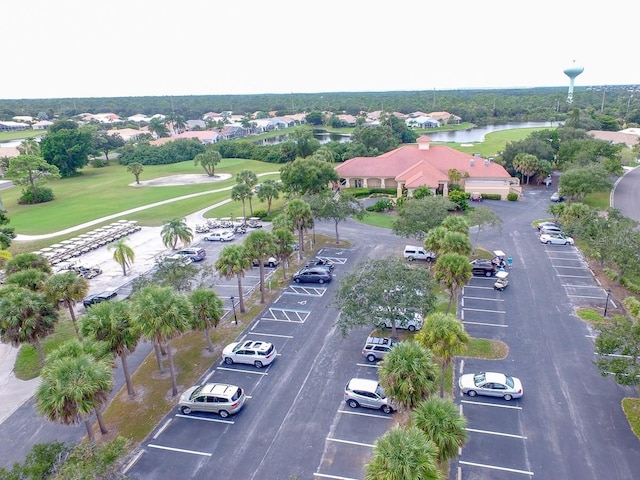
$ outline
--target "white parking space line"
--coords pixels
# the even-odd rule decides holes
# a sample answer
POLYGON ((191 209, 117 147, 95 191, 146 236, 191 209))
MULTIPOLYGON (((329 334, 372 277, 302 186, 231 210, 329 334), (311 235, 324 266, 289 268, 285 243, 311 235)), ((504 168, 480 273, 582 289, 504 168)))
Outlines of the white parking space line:
POLYGON ((192 420, 216 423, 234 424, 235 422, 231 420, 227 420, 212 418, 199 417, 195 416, 179 414, 174 415, 180 418, 184 418, 192 420))
POLYGON ((363 367, 376 368, 380 368, 378 364, 374 363, 358 363, 355 365, 363 367))
POLYGON ((260 371, 244 369, 239 369, 224 367, 219 367, 216 369, 220 370, 237 372, 254 374, 258 375, 262 375, 264 376, 269 375, 267 374, 269 373, 260 371))
POLYGON ((332 479, 339 480, 358 480, 358 479, 347 477, 318 473, 314 473, 314 476, 317 477, 332 479))
POLYGON ((168 419, 156 433, 152 438, 154 439, 154 440, 158 438, 170 424, 172 420, 173 419, 168 419))
POLYGON ((387 419, 393 418, 389 415, 379 415, 350 410, 338 410, 338 413, 353 415, 360 416, 368 417, 372 418, 387 419))
POLYGON ((532 476, 535 474, 530 471, 514 469, 492 465, 476 463, 463 461, 459 461, 460 464, 484 468, 502 471, 514 473, 518 473, 532 476))
POLYGON ((462 300, 464 306, 464 301, 465 299, 478 300, 482 300, 500 302, 504 302, 504 299, 500 298, 489 298, 479 297, 467 296, 465 295, 462 300))
POLYGON ((484 312, 497 313, 506 313, 506 311, 498 310, 481 309, 469 308, 463 308, 463 310, 468 311, 484 312))
POLYGON ((330 441, 347 444, 352 445, 364 446, 365 447, 373 448, 374 446, 373 444, 369 444, 358 442, 333 438, 327 437, 327 440, 330 441))
POLYGON ((470 432, 498 436, 513 438, 521 439, 525 439, 528 437, 519 435, 497 432, 495 431, 480 430, 476 429, 468 428, 466 430, 470 432))
POLYGON ((464 290, 467 289, 477 289, 488 290, 492 290, 495 288, 491 287, 479 286, 471 285, 467 285, 463 287, 463 296, 464 294, 464 290))
POLYGON ((204 456, 208 456, 208 457, 212 456, 212 453, 194 451, 192 450, 181 449, 152 444, 148 444, 148 447, 153 448, 171 451, 182 453, 186 453, 196 455, 204 456))
POLYGON ((604 300, 606 297, 606 295, 600 296, 579 295, 576 295, 566 294, 571 298, 577 298, 596 299, 600 299, 604 300))
POLYGON ((471 325, 487 326, 496 327, 507 328, 508 326, 509 325, 501 324, 497 324, 482 322, 477 322, 463 321, 464 324, 471 325))
POLYGON ((554 263, 553 267, 556 268, 569 269, 573 269, 584 270, 585 268, 585 266, 577 266, 559 265, 555 265, 554 263))
POLYGON ((247 333, 249 334, 271 337, 285 338, 290 339, 294 337, 289 335, 284 335, 265 333, 263 333, 251 331, 247 333))
POLYGON ((265 315, 260 320, 277 321, 292 323, 304 323, 309 316, 311 312, 307 311, 291 309, 277 308, 269 308, 265 315))
POLYGON ((480 402, 465 400, 461 400, 461 403, 466 403, 468 404, 484 406, 500 408, 511 409, 522 410, 522 407, 519 406, 505 405, 496 404, 484 402, 480 402))
POLYGON ((559 277, 576 278, 588 278, 586 279, 594 278, 590 275, 573 275, 560 274, 556 275, 559 277))
POLYGON ((303 287, 290 285, 288 290, 284 290, 283 294, 288 295, 301 295, 308 296, 321 297, 325 294, 327 289, 325 288, 307 287, 303 287))

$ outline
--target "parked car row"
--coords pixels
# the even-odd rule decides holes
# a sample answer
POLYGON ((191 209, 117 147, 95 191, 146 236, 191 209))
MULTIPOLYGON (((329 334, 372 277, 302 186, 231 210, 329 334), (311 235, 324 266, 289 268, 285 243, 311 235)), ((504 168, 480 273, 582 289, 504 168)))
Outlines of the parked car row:
POLYGON ((555 222, 540 222, 537 226, 540 242, 544 244, 573 245, 575 244, 574 239, 563 232, 561 225, 555 222))

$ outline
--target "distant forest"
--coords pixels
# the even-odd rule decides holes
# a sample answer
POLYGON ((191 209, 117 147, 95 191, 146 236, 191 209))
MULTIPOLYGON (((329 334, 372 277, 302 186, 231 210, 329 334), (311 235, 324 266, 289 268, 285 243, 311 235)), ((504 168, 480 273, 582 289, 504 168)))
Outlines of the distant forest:
POLYGON ((275 111, 280 116, 302 112, 321 111, 350 114, 356 116, 363 111, 395 111, 400 113, 447 111, 479 126, 512 122, 563 120, 570 111, 576 108, 589 114, 595 119, 602 117, 604 125, 621 127, 640 124, 640 86, 602 86, 575 89, 573 105, 566 102, 568 87, 554 87, 523 89, 409 91, 387 92, 294 93, 286 94, 183 96, 99 98, 34 99, 0 100, 0 120, 9 120, 15 116, 25 115, 43 118, 69 118, 81 113, 115 113, 124 118, 139 113, 147 115, 176 113, 187 119, 200 119, 205 113, 228 111, 241 115, 275 111))

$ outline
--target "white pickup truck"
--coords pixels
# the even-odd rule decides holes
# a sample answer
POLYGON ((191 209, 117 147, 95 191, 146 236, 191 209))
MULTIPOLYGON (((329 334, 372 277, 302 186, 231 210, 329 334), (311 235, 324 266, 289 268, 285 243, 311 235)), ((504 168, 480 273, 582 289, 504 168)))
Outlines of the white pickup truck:
POLYGON ((421 247, 416 246, 406 245, 403 253, 404 257, 410 261, 417 260, 424 260, 428 262, 435 260, 436 254, 421 247))

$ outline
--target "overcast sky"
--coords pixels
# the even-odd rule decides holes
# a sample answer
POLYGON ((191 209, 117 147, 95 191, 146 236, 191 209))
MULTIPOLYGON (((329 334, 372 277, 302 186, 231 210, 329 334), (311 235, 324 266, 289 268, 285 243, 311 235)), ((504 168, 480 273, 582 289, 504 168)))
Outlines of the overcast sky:
POLYGON ((96 97, 382 91, 553 86, 565 86, 570 82, 563 72, 574 61, 585 69, 575 82, 575 86, 640 84, 637 35, 640 3, 632 0, 611 0, 594 4, 571 0, 505 1, 347 0, 106 0, 7 0, 2 3, 0 99, 21 98, 96 97))

